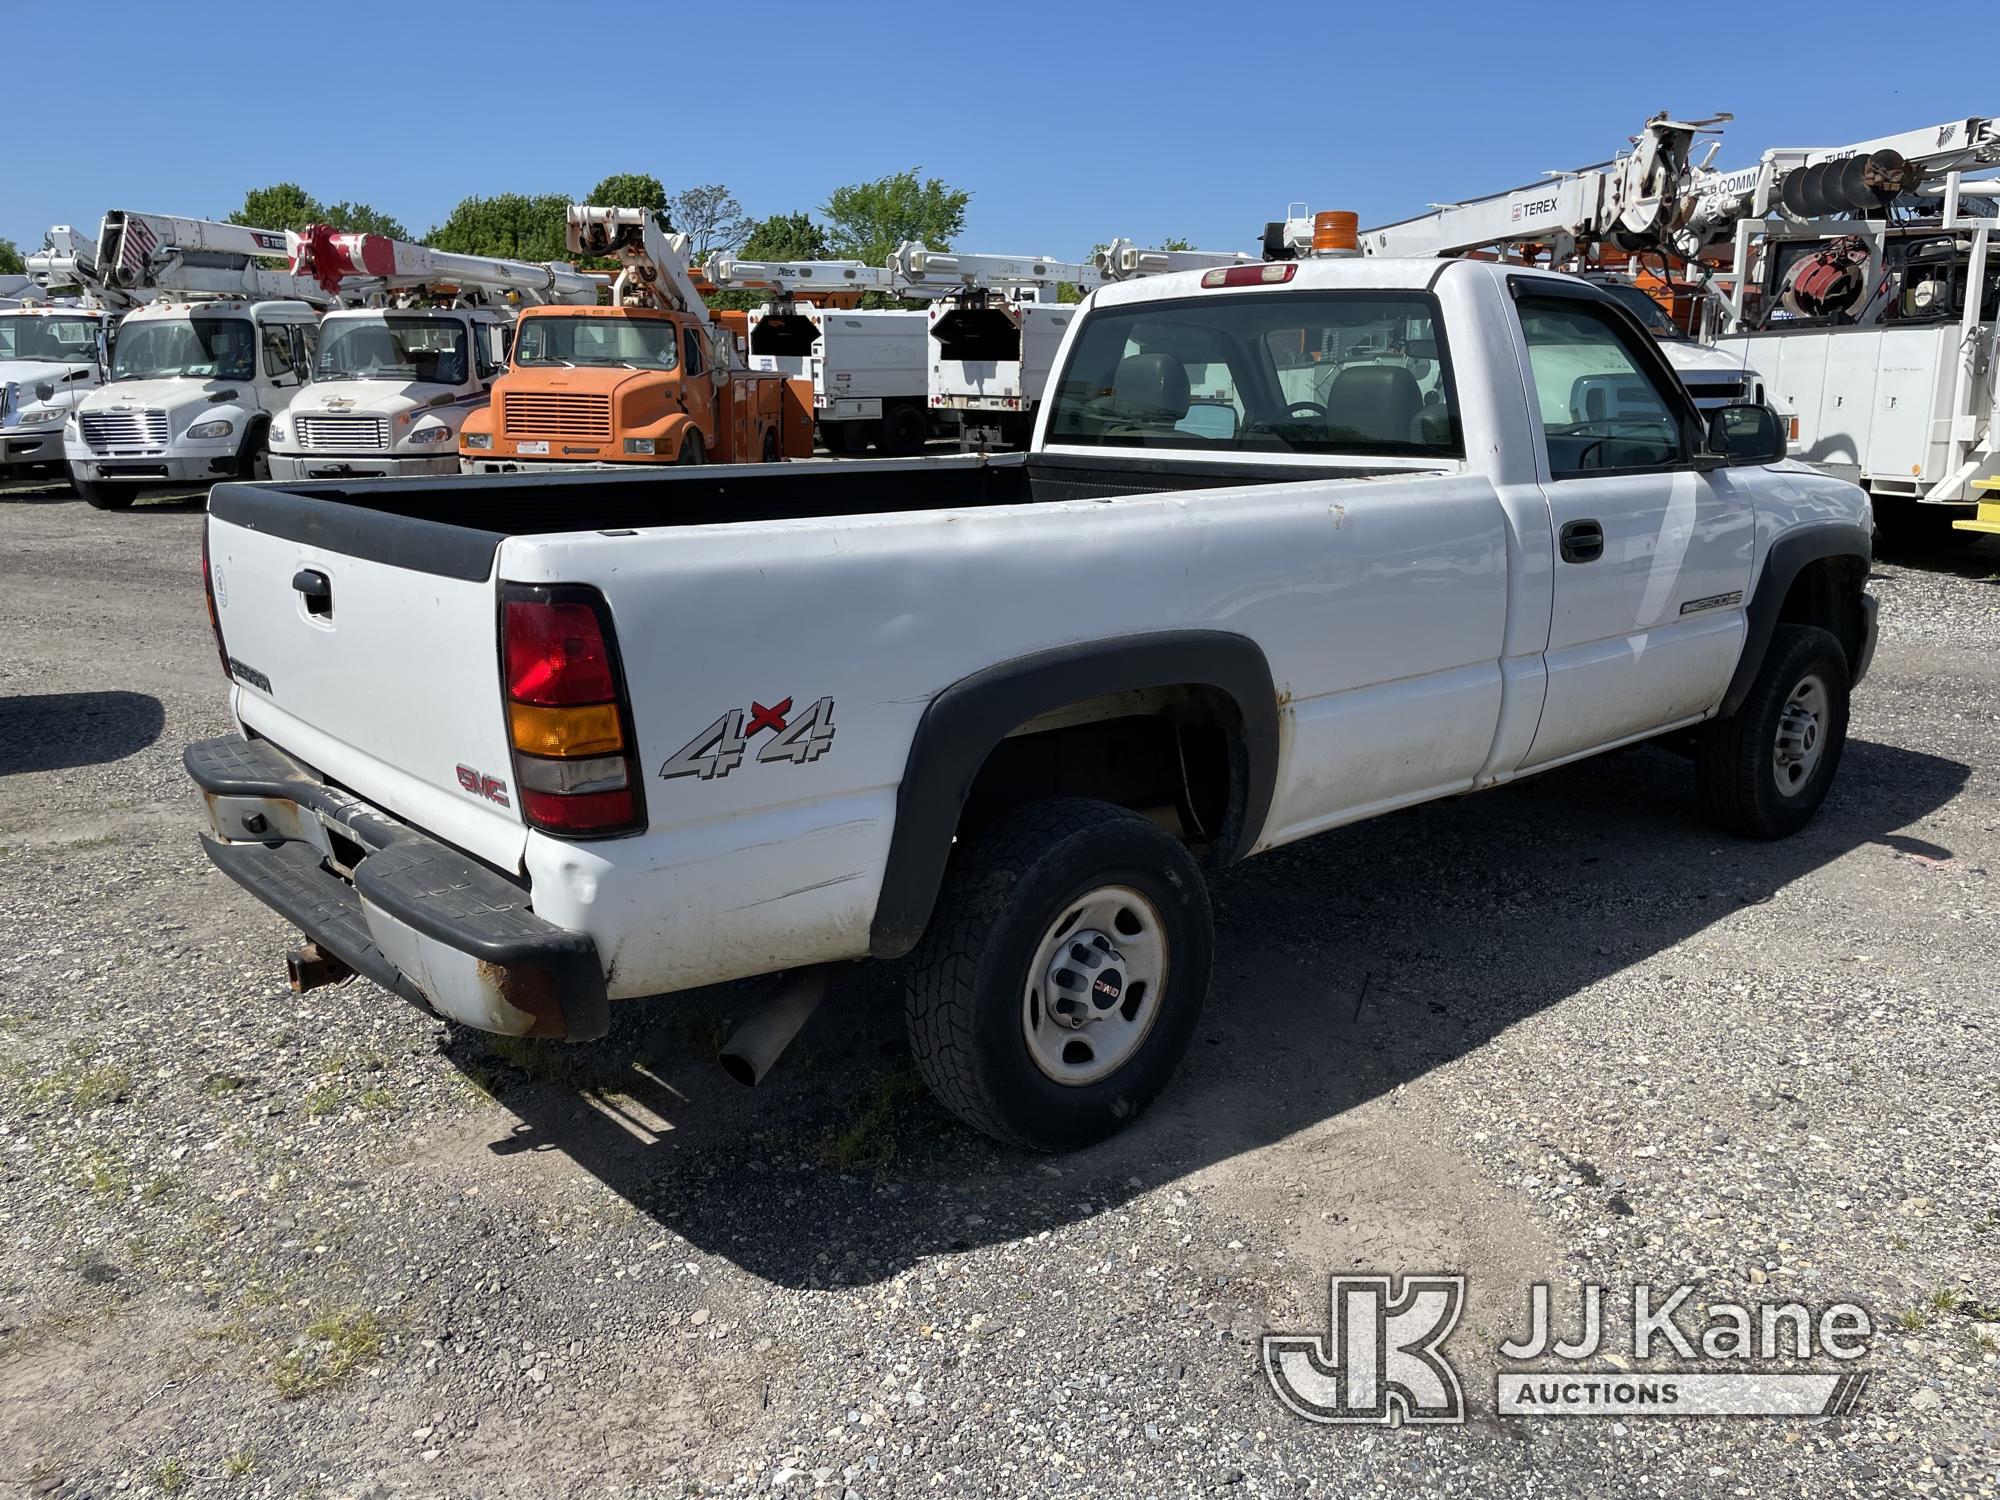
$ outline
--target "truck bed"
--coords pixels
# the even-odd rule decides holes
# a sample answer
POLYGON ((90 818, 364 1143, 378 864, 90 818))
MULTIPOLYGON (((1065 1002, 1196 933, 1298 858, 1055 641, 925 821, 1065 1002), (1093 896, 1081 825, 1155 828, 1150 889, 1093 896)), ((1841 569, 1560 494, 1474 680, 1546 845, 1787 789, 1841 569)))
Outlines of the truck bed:
POLYGON ((626 473, 604 470, 563 470, 544 474, 216 485, 209 508, 218 519, 353 556, 470 581, 490 578, 494 551, 506 537, 776 521, 1030 504, 1174 491, 1412 472, 1397 466, 1275 466, 1268 463, 1162 461, 1140 453, 1095 455, 1003 454, 935 458, 702 467, 626 473))

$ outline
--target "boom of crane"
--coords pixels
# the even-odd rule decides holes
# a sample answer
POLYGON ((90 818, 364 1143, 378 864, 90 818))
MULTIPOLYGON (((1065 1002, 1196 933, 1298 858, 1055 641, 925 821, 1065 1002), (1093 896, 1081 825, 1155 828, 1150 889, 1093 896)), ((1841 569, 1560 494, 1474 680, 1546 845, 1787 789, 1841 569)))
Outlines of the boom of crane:
POLYGON ((1171 250, 1140 248, 1130 239, 1119 238, 1094 253, 1093 263, 1101 279, 1107 282, 1119 281, 1145 276, 1192 270, 1205 270, 1255 262, 1255 258, 1243 252, 1228 252, 1181 249, 1171 250))
POLYGON ((567 216, 567 243, 571 252, 580 256, 615 259, 621 267, 610 292, 613 306, 651 307, 664 311, 704 312, 705 305, 693 276, 688 235, 662 230, 652 212, 644 209, 572 205, 567 216))
POLYGON ((310 276, 268 268, 259 262, 272 258, 293 259, 292 236, 283 231, 172 216, 114 210, 104 215, 94 253, 75 255, 75 273, 80 284, 111 309, 125 311, 162 293, 247 298, 253 300, 292 299, 323 309, 337 301, 310 276))
POLYGON ((938 295, 940 289, 912 283, 893 265, 875 266, 856 260, 746 261, 724 253, 711 256, 701 269, 701 277, 718 289, 768 291, 776 305, 799 304, 853 307, 865 293, 876 292, 896 298, 918 298, 938 295))
POLYGON ((992 288, 1043 289, 1051 299, 1059 283, 1071 283, 1088 293, 1105 279, 1096 264, 1064 262, 1046 258, 932 251, 920 242, 906 242, 893 253, 888 266, 911 286, 945 294, 992 288))
POLYGON ((451 253, 374 234, 344 232, 316 224, 291 237, 293 272, 312 279, 328 297, 379 292, 391 293, 423 287, 435 290, 453 289, 466 301, 484 300, 512 293, 521 303, 596 305, 599 281, 563 262, 534 263, 451 253))
MULTIPOLYGON (((1364 231, 1359 238, 1362 254, 1421 258, 1457 256, 1483 250, 1517 250, 1525 257, 1563 266, 1601 243, 1630 251, 1657 249, 1680 224, 1691 172, 1690 153, 1696 139, 1734 117, 1726 113, 1695 121, 1672 120, 1663 113, 1647 121, 1629 153, 1579 169, 1550 173, 1545 181, 1462 202, 1433 205, 1426 214, 1364 231)), ((1283 223, 1266 226, 1266 254, 1272 258, 1294 258, 1310 250, 1313 223, 1298 204, 1283 223)))

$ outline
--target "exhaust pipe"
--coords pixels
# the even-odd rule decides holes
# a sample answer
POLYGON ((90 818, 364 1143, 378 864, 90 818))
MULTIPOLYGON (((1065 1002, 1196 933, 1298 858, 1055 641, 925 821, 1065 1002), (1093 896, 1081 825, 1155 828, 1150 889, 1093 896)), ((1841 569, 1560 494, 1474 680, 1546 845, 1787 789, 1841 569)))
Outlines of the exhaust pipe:
POLYGON ((787 976, 776 993, 731 1035, 718 1055, 722 1066, 733 1079, 748 1088, 759 1084, 806 1023, 825 995, 829 979, 825 966, 813 966, 787 976))

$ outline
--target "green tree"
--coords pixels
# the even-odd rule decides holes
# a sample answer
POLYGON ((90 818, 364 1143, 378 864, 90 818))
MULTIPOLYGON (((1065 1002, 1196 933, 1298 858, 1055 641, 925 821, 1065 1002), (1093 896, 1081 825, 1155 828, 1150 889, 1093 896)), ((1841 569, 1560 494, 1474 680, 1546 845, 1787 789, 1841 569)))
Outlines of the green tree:
POLYGON ((1183 251, 1192 250, 1196 248, 1192 241, 1178 236, 1166 238, 1158 248, 1170 251, 1183 251))
MULTIPOLYGON (((738 254, 745 260, 770 261, 824 260, 832 257, 825 229, 806 212, 775 215, 760 221, 745 239, 738 254)), ((740 310, 759 306, 769 298, 766 293, 755 291, 721 291, 707 296, 708 305, 716 309, 740 310)))
POLYGON ((444 223, 431 229, 425 242, 437 249, 455 253, 534 261, 567 260, 567 212, 571 201, 563 194, 526 195, 510 193, 488 197, 467 197, 455 207, 444 223))
POLYGON ((373 234, 399 240, 410 239, 409 233, 400 221, 365 204, 342 201, 325 206, 323 222, 340 231, 373 234))
POLYGON ((266 229, 301 231, 311 224, 325 221, 326 208, 299 185, 290 181, 249 190, 240 209, 228 216, 227 222, 266 229))
POLYGON ((935 250, 948 250, 953 239, 963 231, 969 192, 952 188, 937 177, 919 179, 919 167, 877 179, 835 189, 822 209, 834 255, 882 266, 901 243, 916 240, 935 250))
POLYGON ((650 174, 636 173, 617 173, 602 179, 591 192, 587 201, 593 206, 644 208, 664 212, 669 206, 669 197, 660 179, 650 174))
POLYGON ((26 269, 25 261, 16 244, 8 239, 0 238, 0 274, 15 275, 24 274, 26 269))
POLYGON ((674 229, 689 235, 691 258, 698 264, 717 251, 733 251, 745 242, 756 226, 756 221, 745 214, 737 198, 723 184, 706 184, 689 188, 674 196, 668 205, 674 229))

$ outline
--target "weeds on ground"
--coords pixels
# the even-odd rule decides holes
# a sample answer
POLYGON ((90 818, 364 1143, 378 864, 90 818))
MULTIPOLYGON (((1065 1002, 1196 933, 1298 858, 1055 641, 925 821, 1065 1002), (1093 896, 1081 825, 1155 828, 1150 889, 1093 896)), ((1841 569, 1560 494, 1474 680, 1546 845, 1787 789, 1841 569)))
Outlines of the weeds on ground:
POLYGON ((272 1375, 273 1385, 281 1399, 294 1400, 338 1385, 360 1365, 373 1358, 382 1348, 386 1331, 373 1312, 364 1308, 324 1309, 304 1330, 305 1343, 281 1357, 272 1375))
POLYGON ((851 1122, 829 1131, 819 1144, 817 1155, 822 1165, 844 1173, 866 1168, 881 1172, 895 1156, 898 1147, 897 1122, 908 1106, 926 1095, 925 1085, 914 1067, 879 1074, 868 1089, 853 1101, 851 1122))

